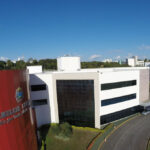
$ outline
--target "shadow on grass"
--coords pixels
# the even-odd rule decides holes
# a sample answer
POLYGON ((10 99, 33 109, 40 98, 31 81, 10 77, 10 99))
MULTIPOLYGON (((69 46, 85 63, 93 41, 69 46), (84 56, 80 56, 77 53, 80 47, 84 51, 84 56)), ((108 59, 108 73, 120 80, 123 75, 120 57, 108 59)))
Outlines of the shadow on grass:
POLYGON ((73 134, 72 127, 69 123, 65 122, 66 123, 58 124, 56 123, 44 125, 40 128, 39 129, 40 140, 39 144, 40 142, 39 148, 42 150, 46 150, 47 137, 49 136, 48 134, 56 136, 54 137, 62 140, 67 141, 68 141, 72 135, 73 134))
POLYGON ((46 150, 46 138, 48 133, 51 126, 49 123, 48 125, 44 125, 38 129, 38 130, 40 134, 39 148, 39 150, 46 150))

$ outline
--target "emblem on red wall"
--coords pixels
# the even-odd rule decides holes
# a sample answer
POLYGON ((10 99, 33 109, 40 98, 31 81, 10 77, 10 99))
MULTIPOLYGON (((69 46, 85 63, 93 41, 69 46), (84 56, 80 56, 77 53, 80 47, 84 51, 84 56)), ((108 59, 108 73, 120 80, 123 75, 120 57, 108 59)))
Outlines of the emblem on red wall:
POLYGON ((16 90, 16 100, 19 104, 20 100, 21 102, 23 98, 23 91, 21 87, 18 87, 16 90))

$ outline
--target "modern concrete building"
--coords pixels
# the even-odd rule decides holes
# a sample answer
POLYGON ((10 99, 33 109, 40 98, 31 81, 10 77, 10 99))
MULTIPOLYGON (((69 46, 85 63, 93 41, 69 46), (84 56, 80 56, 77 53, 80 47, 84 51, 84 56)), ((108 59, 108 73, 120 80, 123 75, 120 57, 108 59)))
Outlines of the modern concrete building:
MULTIPOLYGON (((35 109, 38 128, 39 127, 44 124, 51 123, 57 123, 66 121, 74 125, 81 126, 88 126, 98 128, 108 123, 128 116, 138 112, 142 111, 143 107, 141 105, 149 101, 149 68, 147 67, 118 68, 90 69, 78 69, 72 65, 71 70, 66 67, 66 71, 62 70, 50 72, 34 73, 30 74, 30 94, 33 106, 35 109)), ((71 61, 68 62, 71 63, 71 61)))
POLYGON ((132 67, 135 67, 136 66, 135 61, 135 59, 133 58, 128 58, 127 60, 127 64, 132 67))
POLYGON ((127 64, 132 67, 138 66, 143 67, 144 65, 144 61, 140 60, 138 60, 138 56, 134 56, 131 58, 127 58, 127 64))

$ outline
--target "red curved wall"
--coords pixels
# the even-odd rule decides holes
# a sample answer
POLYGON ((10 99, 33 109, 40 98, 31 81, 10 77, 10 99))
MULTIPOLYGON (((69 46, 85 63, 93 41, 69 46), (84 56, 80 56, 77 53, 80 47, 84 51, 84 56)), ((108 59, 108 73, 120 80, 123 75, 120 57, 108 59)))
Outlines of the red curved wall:
POLYGON ((5 71, 0 71, 0 150, 37 150, 37 141, 35 131, 35 125, 32 120, 34 120, 32 117, 32 113, 31 109, 28 104, 28 97, 27 82, 27 78, 26 71, 24 70, 3 70, 5 71), (20 102, 16 102, 16 90, 18 87, 21 88, 23 95, 20 102), (18 106, 18 110, 16 112, 16 110, 17 105, 18 106))

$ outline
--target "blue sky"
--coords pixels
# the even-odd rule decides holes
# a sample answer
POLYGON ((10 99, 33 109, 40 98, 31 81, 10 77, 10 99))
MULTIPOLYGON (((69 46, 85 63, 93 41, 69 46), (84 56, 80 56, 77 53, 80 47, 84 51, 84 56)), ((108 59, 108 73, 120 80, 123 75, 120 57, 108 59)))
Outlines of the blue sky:
POLYGON ((150 58, 150 0, 12 0, 0 0, 0 57, 5 57, 13 60, 13 59, 24 56, 26 60, 31 57, 38 59, 47 58, 55 58, 67 54, 75 56, 81 56, 81 60, 101 60, 107 58, 119 58, 123 59, 128 56, 137 55, 141 58, 150 58))

